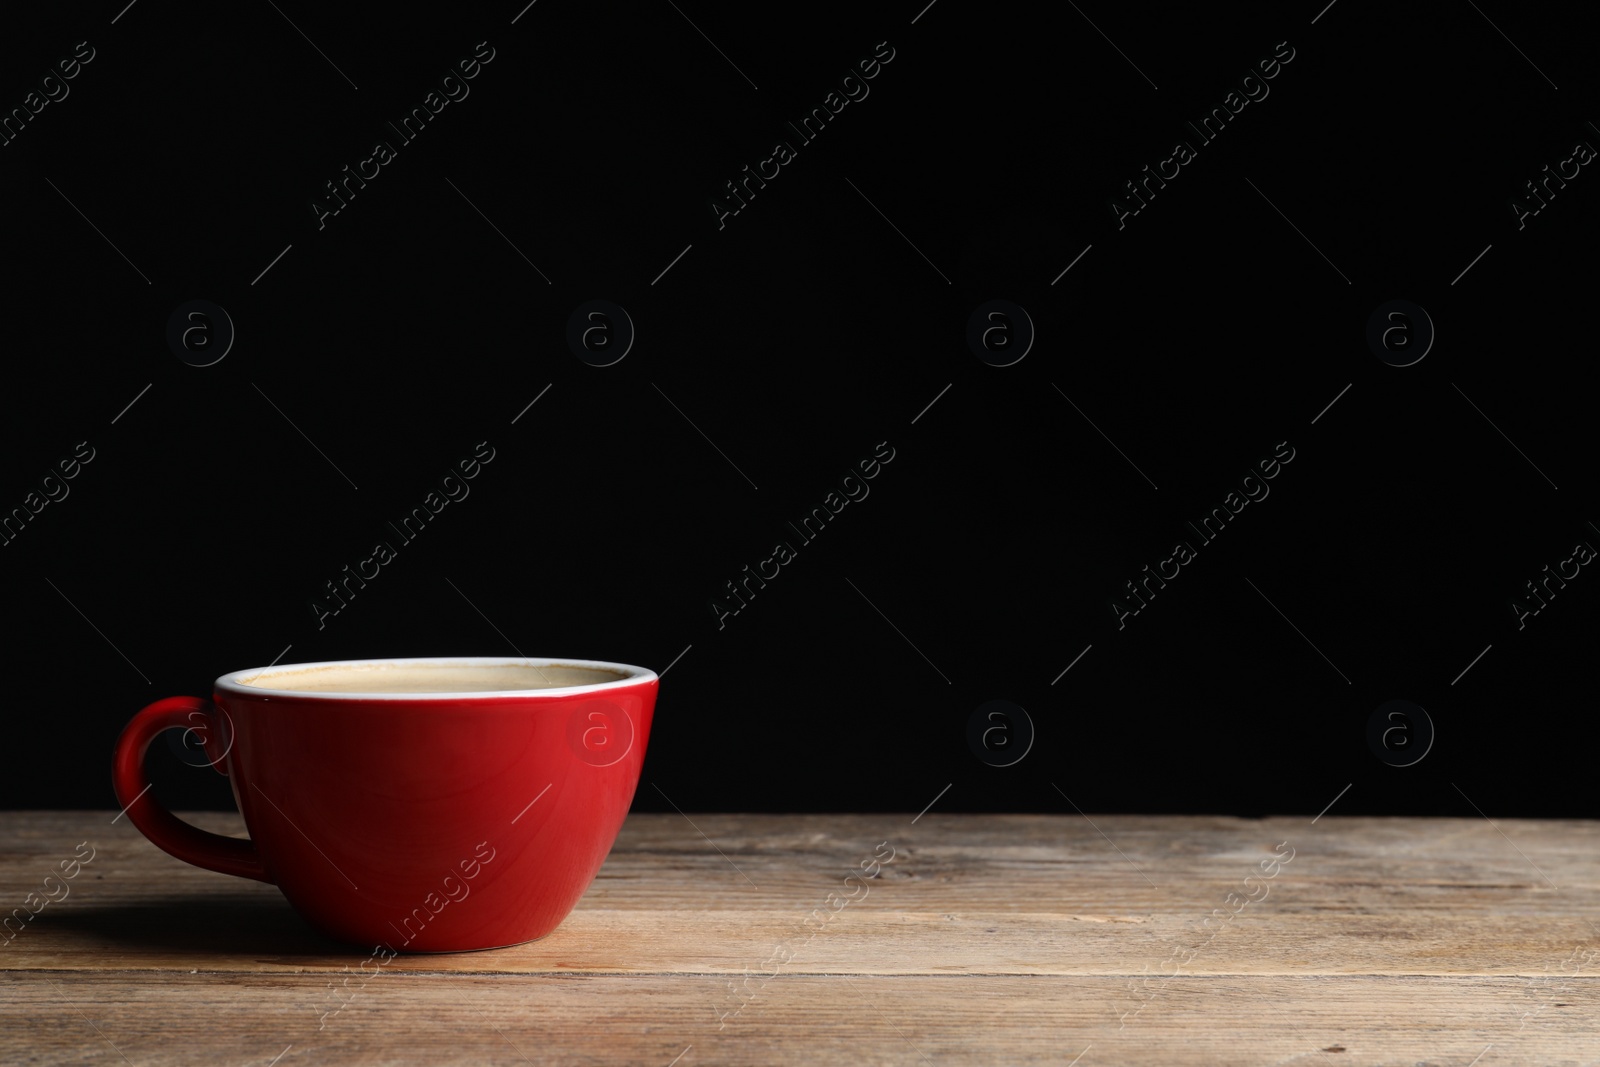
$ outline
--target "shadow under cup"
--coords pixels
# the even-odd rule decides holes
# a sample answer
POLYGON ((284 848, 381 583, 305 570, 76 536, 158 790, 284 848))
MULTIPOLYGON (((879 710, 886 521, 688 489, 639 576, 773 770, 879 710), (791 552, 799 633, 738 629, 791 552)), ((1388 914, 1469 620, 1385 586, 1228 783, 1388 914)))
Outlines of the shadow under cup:
POLYGON ((172 697, 144 708, 123 731, 114 756, 114 786, 130 820, 160 849, 200 867, 276 884, 300 915, 333 938, 394 951, 443 952, 503 947, 543 937, 564 919, 596 876, 628 812, 642 767, 658 685, 655 672, 627 665, 587 660, 448 658, 289 665, 225 675, 217 680, 212 700, 172 697), (251 839, 246 841, 199 831, 155 803, 143 767, 145 751, 158 734, 173 727, 194 730, 216 770, 228 776, 251 839))

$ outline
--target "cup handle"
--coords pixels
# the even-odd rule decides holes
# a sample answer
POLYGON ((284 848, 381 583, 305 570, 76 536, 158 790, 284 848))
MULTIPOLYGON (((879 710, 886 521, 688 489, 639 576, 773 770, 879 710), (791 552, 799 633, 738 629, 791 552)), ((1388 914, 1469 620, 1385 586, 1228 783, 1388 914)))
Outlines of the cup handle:
POLYGON ((129 722, 116 743, 113 765, 113 785, 118 800, 130 821, 155 845, 171 855, 203 869, 273 883, 253 842, 206 832, 184 822, 159 805, 149 792, 151 784, 144 770, 145 753, 154 739, 166 729, 193 728, 203 719, 205 749, 220 773, 233 739, 224 713, 213 702, 190 697, 171 697, 148 705, 129 722))

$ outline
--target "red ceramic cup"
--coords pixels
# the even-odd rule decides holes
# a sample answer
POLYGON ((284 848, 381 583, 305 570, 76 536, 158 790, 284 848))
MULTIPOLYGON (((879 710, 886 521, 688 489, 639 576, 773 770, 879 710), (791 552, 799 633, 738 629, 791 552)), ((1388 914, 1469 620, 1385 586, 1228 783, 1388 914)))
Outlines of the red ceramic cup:
POLYGON ((219 677, 211 701, 179 696, 152 703, 133 718, 116 743, 113 774, 115 792, 133 825, 162 850, 199 867, 276 884, 303 918, 333 938, 397 951, 444 952, 504 947, 543 937, 564 919, 596 876, 628 812, 641 770, 658 686, 655 672, 598 660, 435 658, 282 665, 219 677), (215 769, 228 776, 250 840, 222 837, 185 824, 155 802, 143 766, 146 750, 159 733, 178 727, 195 731, 215 769))

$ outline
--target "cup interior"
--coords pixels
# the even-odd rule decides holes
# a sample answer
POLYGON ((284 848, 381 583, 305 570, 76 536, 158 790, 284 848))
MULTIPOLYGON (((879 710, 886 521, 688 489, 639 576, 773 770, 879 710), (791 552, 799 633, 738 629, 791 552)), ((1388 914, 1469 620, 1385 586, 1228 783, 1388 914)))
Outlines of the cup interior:
POLYGON ((654 672, 621 664, 582 660, 460 657, 452 658, 368 660, 282 665, 237 672, 217 679, 217 688, 244 696, 279 695, 354 699, 437 699, 558 692, 563 696, 612 688, 655 678, 654 672))

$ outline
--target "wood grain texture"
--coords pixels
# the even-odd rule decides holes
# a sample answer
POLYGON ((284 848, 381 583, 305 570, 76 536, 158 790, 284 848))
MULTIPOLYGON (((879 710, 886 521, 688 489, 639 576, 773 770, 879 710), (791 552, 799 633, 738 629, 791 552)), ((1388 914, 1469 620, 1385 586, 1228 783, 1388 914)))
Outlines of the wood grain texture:
MULTIPOLYGON (((744 815, 632 815, 597 881, 559 930, 535 944, 483 953, 398 957, 379 969, 362 948, 329 942, 308 929, 273 887, 204 872, 161 854, 115 813, 0 814, 0 915, 11 911, 86 840, 96 857, 10 941, 0 941, 0 1059, 7 1063, 241 1063, 406 1063, 671 1063, 710 1063, 951 1063, 1148 1064, 1418 1064, 1600 1064, 1600 823, 1469 819, 1273 818, 1074 816, 744 815), (896 856, 847 903, 844 878, 886 841, 896 856)), ((188 815, 206 829, 243 835, 237 815, 188 815)))

